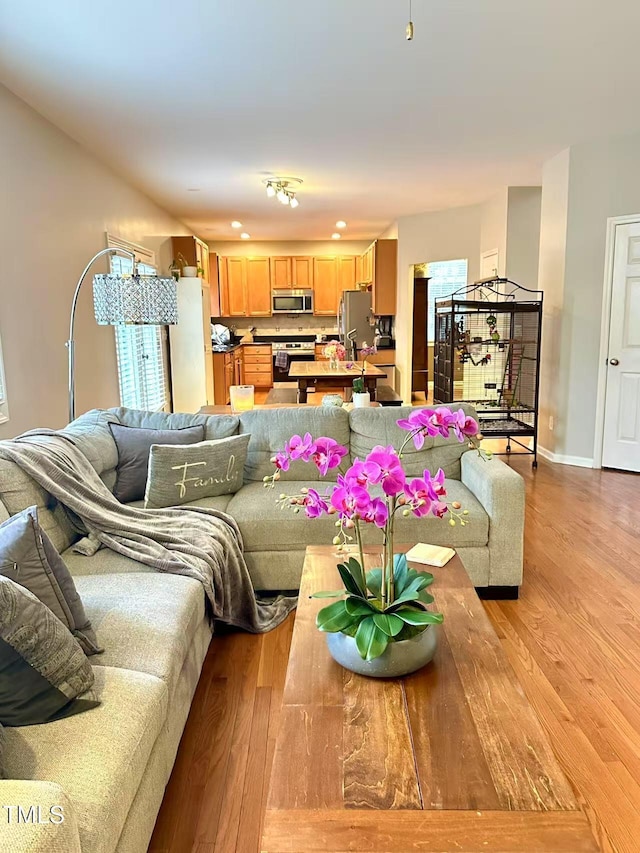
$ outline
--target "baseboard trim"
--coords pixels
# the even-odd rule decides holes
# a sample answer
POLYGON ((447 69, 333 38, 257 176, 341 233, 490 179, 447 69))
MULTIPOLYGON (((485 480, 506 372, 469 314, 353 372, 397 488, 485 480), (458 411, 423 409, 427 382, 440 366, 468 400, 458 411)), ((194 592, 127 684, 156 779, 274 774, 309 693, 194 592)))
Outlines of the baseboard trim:
POLYGON ((592 458, 567 455, 554 453, 539 445, 538 448, 538 453, 545 459, 553 463, 586 468, 594 468, 594 462, 592 458))

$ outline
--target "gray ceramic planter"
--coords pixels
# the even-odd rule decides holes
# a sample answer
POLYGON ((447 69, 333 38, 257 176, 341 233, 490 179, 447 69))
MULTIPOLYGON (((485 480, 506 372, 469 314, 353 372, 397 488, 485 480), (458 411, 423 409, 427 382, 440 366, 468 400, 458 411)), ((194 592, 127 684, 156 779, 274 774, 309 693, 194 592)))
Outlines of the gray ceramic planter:
POLYGON ((431 661, 435 653, 437 642, 437 632, 435 626, 429 626, 426 630, 413 639, 389 643, 385 651, 380 657, 370 661, 363 660, 356 647, 355 639, 343 633, 327 633, 326 637, 329 650, 333 658, 345 668, 362 675, 374 677, 397 677, 409 674, 421 668, 431 661))

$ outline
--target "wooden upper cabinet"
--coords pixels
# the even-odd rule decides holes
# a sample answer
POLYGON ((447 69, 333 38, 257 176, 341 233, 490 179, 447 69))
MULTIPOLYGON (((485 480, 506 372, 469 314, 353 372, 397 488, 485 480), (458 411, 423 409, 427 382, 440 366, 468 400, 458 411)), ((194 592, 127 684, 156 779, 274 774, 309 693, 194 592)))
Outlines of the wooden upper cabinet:
POLYGON ((271 316, 271 266, 269 257, 247 257, 246 262, 246 295, 247 315, 255 317, 262 316, 271 316))
POLYGON ((247 266, 245 257, 226 257, 224 261, 226 271, 225 280, 225 298, 223 301, 226 309, 222 315, 231 317, 247 315, 247 266))
POLYGON ((270 258, 271 270, 271 285, 272 289, 282 289, 291 288, 293 282, 292 275, 292 258, 283 256, 273 256, 270 258))
POLYGON ((222 316, 222 285, 218 262, 218 254, 210 250, 208 259, 209 261, 209 274, 204 278, 208 280, 210 287, 210 311, 212 317, 218 317, 222 316))
POLYGON ((397 239, 380 239, 375 242, 371 248, 372 262, 373 266, 372 275, 372 312, 377 315, 396 315, 397 265, 397 239))
POLYGON ((313 259, 313 266, 314 314, 322 316, 337 316, 339 298, 338 291, 338 265, 336 257, 328 256, 318 256, 313 259))
POLYGON ((357 281, 356 272, 356 256, 340 256, 337 258, 338 270, 338 289, 339 295, 346 290, 355 290, 357 281))
POLYGON ((292 286, 297 289, 313 289, 313 257, 309 256, 294 256, 291 258, 292 266, 292 286))
POLYGON ((364 281, 363 274, 363 256, 361 255, 356 257, 356 282, 359 283, 364 281))

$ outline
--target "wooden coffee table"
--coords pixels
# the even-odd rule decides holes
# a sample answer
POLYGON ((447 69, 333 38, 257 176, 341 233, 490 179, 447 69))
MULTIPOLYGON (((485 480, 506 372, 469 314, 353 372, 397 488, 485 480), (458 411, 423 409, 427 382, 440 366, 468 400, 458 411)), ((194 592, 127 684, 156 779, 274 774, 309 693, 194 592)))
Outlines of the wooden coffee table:
MULTIPOLYGON (((560 767, 457 555, 444 569, 433 569, 435 605, 445 616, 434 661, 423 670, 399 680, 367 679, 344 670, 329 656, 324 635, 315 628, 316 612, 329 602, 308 597, 313 591, 340 588, 335 547, 307 547, 260 849, 266 853, 305 853, 353 851, 408 851, 510 853, 517 851, 572 853, 598 850, 586 820, 560 767)), ((370 548, 370 567, 377 563, 370 548)))

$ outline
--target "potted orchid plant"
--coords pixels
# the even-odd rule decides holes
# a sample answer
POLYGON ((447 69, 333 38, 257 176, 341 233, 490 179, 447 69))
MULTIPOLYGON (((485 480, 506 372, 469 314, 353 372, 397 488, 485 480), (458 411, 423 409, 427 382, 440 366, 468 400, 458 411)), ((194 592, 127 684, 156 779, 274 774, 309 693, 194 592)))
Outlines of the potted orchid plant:
POLYGON ((324 357, 329 359, 331 369, 337 369, 338 363, 346 358, 346 350, 343 344, 337 340, 331 340, 326 345, 323 350, 324 357))
MULTIPOLYGON (((353 392, 352 399, 355 408, 370 406, 370 394, 366 390, 364 377, 366 372, 367 362, 367 358, 377 352, 376 346, 368 346, 365 341, 359 352, 363 363, 358 367, 361 375, 353 380, 353 392)), ((354 368, 358 365, 350 365, 354 368)))
POLYGON ((379 676, 398 676, 418 669, 430 660, 434 653, 436 640, 433 626, 443 621, 442 615, 429 609, 434 600, 428 590, 434 579, 432 574, 411 569, 404 555, 394 553, 395 522, 398 514, 406 516, 447 518, 450 525, 466 525, 468 512, 457 502, 447 503, 444 473, 441 469, 434 475, 425 469, 420 477, 408 478, 403 468, 402 455, 409 442, 421 450, 426 436, 454 437, 479 451, 481 437, 477 422, 461 409, 455 412, 446 407, 415 409, 397 424, 408 433, 398 450, 391 446, 376 446, 366 457, 347 464, 348 449, 331 438, 294 435, 272 459, 276 471, 265 479, 265 485, 272 488, 294 460, 313 463, 323 477, 333 468, 343 469, 323 494, 316 488, 304 488, 296 495, 280 494, 277 503, 311 519, 326 515, 335 516, 336 534, 333 540, 339 551, 345 551, 354 541, 357 556, 349 556, 337 567, 343 586, 339 590, 315 592, 314 597, 338 599, 318 612, 317 627, 326 633, 329 649, 334 658, 345 667, 363 674, 379 676), (379 567, 366 571, 362 530, 369 525, 379 528, 382 539, 382 559, 379 567))

